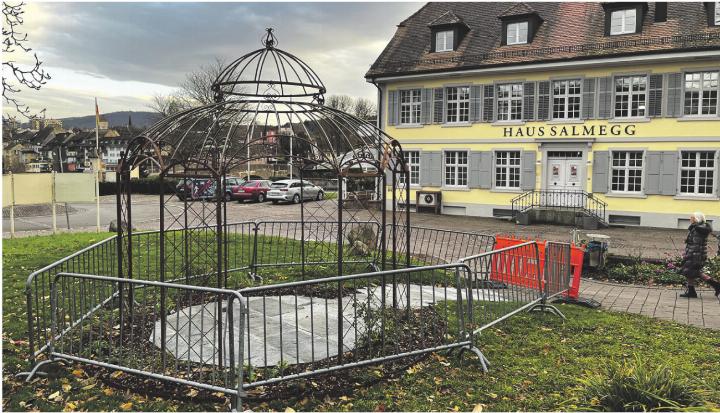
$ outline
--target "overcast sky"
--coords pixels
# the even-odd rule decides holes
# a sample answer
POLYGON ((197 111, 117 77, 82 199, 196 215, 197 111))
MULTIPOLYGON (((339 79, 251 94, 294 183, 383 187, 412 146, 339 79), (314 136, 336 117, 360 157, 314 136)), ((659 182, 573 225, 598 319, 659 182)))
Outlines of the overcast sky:
POLYGON ((23 91, 19 96, 36 110, 47 108, 47 117, 63 117, 93 114, 93 98, 97 95, 101 112, 128 110, 139 111, 146 110, 150 99, 155 93, 166 94, 172 92, 187 73, 213 61, 217 57, 230 60, 261 47, 260 40, 266 27, 274 27, 281 48, 303 59, 316 71, 327 87, 329 94, 344 94, 375 99, 375 88, 363 79, 364 74, 392 36, 397 24, 421 7, 423 3, 32 3, 26 7, 24 30, 28 35, 30 45, 38 55, 52 78, 41 91, 23 91))

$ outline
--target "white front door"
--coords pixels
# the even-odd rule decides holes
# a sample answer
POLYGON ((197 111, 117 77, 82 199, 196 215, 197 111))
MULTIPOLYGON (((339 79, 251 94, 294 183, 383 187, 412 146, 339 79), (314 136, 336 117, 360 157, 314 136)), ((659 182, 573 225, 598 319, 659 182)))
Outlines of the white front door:
POLYGON ((548 177, 547 190, 574 191, 582 190, 581 174, 582 161, 577 159, 558 159, 548 158, 548 177))
POLYGON ((582 160, 582 152, 576 151, 549 151, 547 161, 546 188, 548 191, 545 196, 545 204, 548 206, 572 206, 582 202, 582 197, 571 193, 583 190, 584 164, 582 160))

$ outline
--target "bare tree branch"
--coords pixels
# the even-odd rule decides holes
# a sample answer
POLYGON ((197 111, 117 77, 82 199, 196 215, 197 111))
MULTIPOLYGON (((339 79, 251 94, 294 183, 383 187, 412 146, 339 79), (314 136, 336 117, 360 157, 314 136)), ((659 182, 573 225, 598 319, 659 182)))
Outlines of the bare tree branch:
MULTIPOLYGON (((24 89, 38 90, 52 78, 42 67, 43 62, 39 60, 37 54, 33 52, 34 63, 29 66, 22 66, 13 60, 4 60, 2 74, 3 97, 5 104, 15 108, 19 114, 29 119, 36 118, 38 114, 33 114, 31 108, 19 100, 16 96, 24 89)), ((3 12, 4 22, 2 30, 4 59, 8 59, 8 55, 12 53, 29 53, 33 50, 25 45, 27 41, 27 34, 18 31, 24 22, 23 18, 25 2, 13 5, 3 2, 3 12)), ((8 115, 3 114, 3 119, 7 121, 8 115)))
POLYGON ((188 101, 189 106, 199 106, 214 103, 214 93, 211 87, 214 82, 225 66, 225 60, 216 57, 214 63, 207 65, 203 65, 197 70, 187 74, 185 79, 180 85, 182 98, 188 101))
POLYGON ((367 121, 375 119, 376 115, 376 106, 373 102, 368 99, 364 98, 357 98, 354 104, 352 113, 355 116, 363 120, 367 121))

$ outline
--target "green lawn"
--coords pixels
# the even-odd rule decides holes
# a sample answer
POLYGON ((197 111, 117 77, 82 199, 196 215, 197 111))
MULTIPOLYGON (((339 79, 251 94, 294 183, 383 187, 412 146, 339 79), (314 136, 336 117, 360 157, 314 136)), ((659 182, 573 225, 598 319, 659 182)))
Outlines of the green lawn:
MULTIPOLYGON (((592 310, 571 306, 560 306, 568 318, 565 323, 556 317, 540 314, 522 314, 483 333, 479 340, 480 347, 492 363, 490 373, 483 374, 477 363, 467 359, 462 366, 454 355, 436 354, 408 368, 405 376, 384 379, 371 385, 359 383, 342 394, 315 396, 311 391, 294 398, 278 398, 267 401, 248 401, 254 410, 292 408, 296 410, 471 410, 478 404, 484 404, 484 410, 551 410, 572 408, 572 399, 581 393, 577 380, 588 374, 600 371, 610 362, 637 356, 649 363, 671 366, 677 375, 687 377, 708 391, 707 402, 720 404, 720 332, 702 329, 631 315, 592 310)), ((24 283, 30 272, 110 235, 93 233, 24 238, 3 241, 3 410, 220 410, 228 408, 224 399, 188 388, 172 389, 181 401, 163 397, 164 392, 136 393, 138 386, 122 387, 122 377, 96 372, 79 365, 58 368, 53 379, 41 378, 28 385, 14 378, 13 374, 27 369, 27 344, 24 283)), ((356 373, 358 377, 382 377, 386 371, 375 366, 356 373)))

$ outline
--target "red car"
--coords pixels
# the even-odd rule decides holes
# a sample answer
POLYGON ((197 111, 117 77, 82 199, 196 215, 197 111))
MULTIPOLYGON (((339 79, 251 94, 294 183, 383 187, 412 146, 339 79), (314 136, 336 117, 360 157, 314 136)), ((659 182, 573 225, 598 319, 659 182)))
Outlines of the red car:
POLYGON ((244 183, 245 184, 233 186, 231 195, 233 200, 238 200, 239 202, 243 202, 247 200, 251 200, 259 202, 264 202, 267 197, 267 192, 271 186, 271 182, 267 180, 252 180, 244 183))

